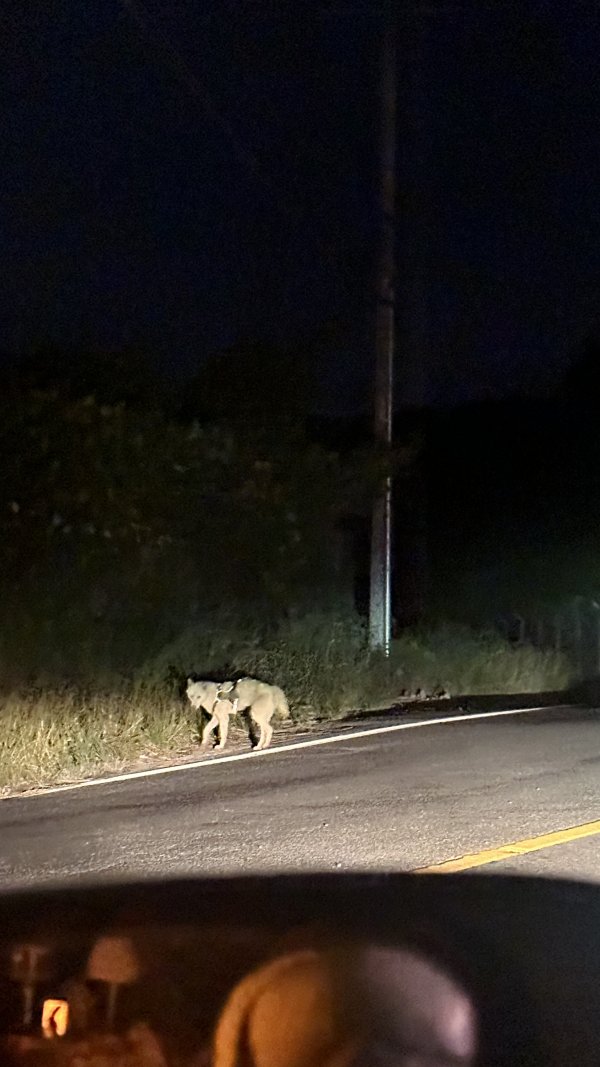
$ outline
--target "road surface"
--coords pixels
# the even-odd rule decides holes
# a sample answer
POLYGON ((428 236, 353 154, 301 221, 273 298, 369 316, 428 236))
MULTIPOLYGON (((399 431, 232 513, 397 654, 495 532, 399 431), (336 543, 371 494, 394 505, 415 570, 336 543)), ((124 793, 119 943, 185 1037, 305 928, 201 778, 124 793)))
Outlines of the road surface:
MULTIPOLYGON (((460 721, 405 730, 359 729, 355 736, 346 727, 336 741, 230 761, 210 760, 200 767, 0 802, 0 885, 4 888, 87 879, 115 879, 172 875, 320 870, 379 869, 411 870, 600 819, 600 712, 582 709, 460 721)), ((592 837, 503 859, 485 869, 562 875, 600 880, 600 825, 592 837)))

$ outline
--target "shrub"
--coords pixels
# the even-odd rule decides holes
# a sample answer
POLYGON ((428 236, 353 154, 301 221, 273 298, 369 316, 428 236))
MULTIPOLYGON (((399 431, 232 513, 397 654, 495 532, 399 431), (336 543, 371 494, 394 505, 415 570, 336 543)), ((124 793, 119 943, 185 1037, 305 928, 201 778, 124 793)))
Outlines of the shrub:
POLYGON ((422 687, 426 692, 442 688, 455 695, 510 694, 533 692, 558 692, 570 684, 570 666, 566 658, 552 651, 542 651, 528 645, 514 646, 493 631, 480 633, 461 626, 441 625, 432 630, 407 633, 393 643, 392 660, 395 675, 404 688, 415 690, 422 687))

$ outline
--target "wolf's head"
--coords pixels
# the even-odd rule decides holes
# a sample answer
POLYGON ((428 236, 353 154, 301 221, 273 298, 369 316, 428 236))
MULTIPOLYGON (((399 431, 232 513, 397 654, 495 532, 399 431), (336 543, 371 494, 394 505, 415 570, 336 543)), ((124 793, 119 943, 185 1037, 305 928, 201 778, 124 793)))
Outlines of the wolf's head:
POLYGON ((187 697, 192 706, 197 709, 201 707, 206 696, 207 684, 206 682, 196 681, 192 678, 188 678, 186 692, 187 697))

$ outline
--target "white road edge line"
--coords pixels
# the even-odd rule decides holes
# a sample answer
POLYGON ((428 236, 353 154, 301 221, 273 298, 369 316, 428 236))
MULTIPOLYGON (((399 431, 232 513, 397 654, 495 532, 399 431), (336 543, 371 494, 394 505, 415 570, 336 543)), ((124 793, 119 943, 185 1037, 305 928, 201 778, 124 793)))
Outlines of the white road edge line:
POLYGON ((543 711, 573 710, 584 706, 567 704, 549 707, 543 706, 454 715, 358 730, 277 746, 260 751, 251 751, 213 758, 209 758, 167 766, 84 780, 80 782, 45 788, 34 792, 0 796, 0 800, 26 800, 58 793, 146 778, 205 767, 209 767, 249 759, 273 756, 298 749, 320 746, 405 730, 452 723, 527 714, 543 711))

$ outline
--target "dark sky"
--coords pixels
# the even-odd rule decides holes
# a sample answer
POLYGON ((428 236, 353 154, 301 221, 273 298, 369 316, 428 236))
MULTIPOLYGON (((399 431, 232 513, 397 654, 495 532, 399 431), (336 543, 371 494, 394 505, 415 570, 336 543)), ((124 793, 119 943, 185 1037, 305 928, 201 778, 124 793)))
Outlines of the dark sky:
MULTIPOLYGON (((17 350, 44 336, 71 343, 146 345, 179 373, 190 372, 207 353, 244 335, 289 337, 334 322, 334 351, 322 376, 338 408, 354 404, 368 375, 371 268, 377 219, 375 205, 377 4, 303 0, 142 0, 12 0, 0 15, 0 77, 5 81, 0 127, 2 152, 0 345, 17 350)), ((558 379, 576 345, 597 315, 600 272, 600 5, 596 0, 440 2, 420 16, 420 65, 412 36, 401 25, 399 246, 400 340, 406 398, 447 404, 519 390, 542 391, 558 379)))

